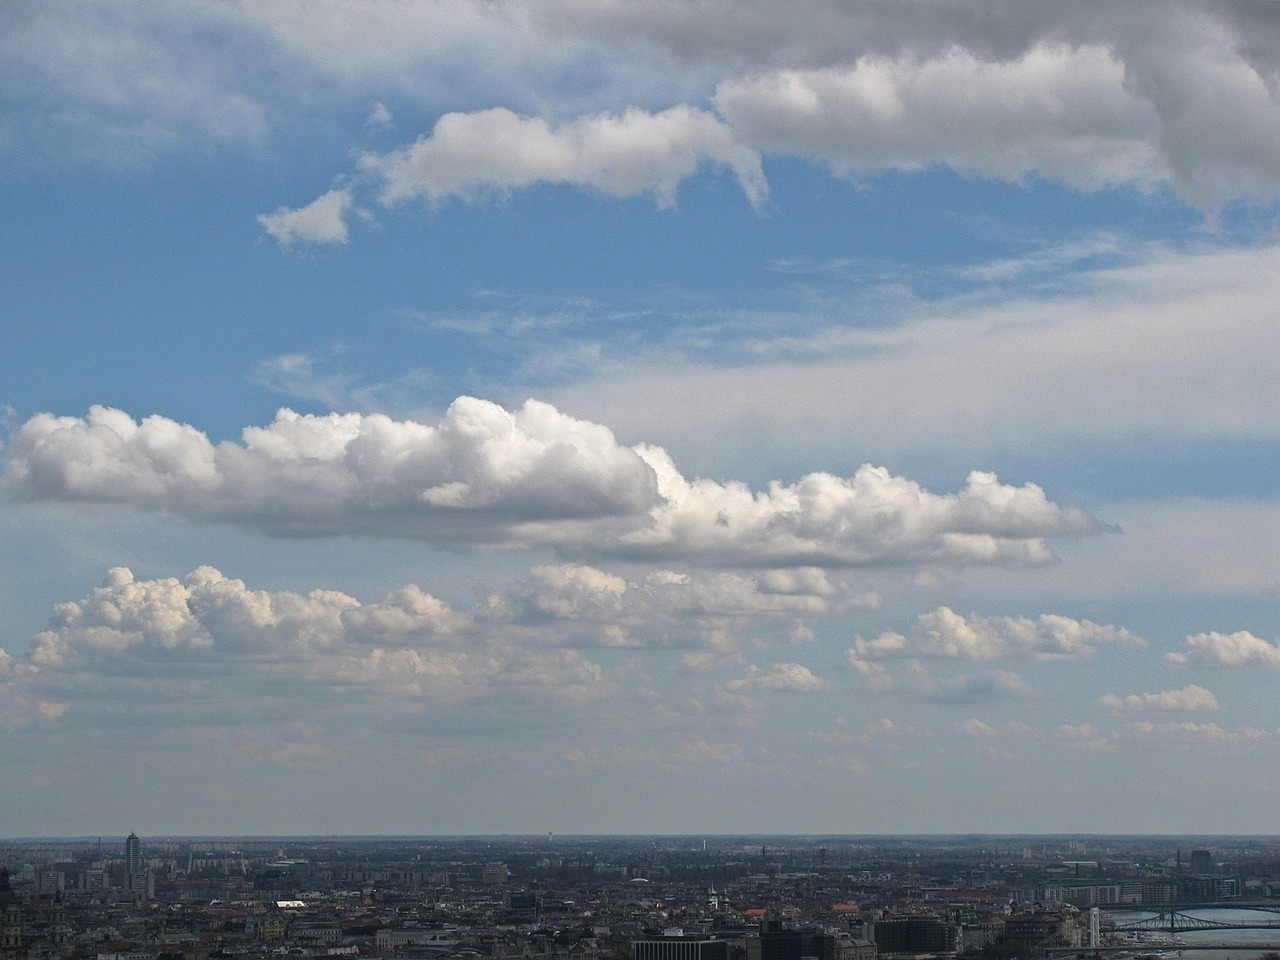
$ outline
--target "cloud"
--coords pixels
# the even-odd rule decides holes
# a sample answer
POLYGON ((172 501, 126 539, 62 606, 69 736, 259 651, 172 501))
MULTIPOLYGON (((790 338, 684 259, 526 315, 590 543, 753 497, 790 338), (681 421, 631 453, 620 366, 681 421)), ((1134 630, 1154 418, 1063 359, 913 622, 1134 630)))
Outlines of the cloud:
POLYGON ((366 127, 377 129, 389 129, 394 127, 392 116, 388 107, 380 101, 374 100, 369 102, 369 112, 365 121, 366 127))
MULTIPOLYGON (((741 756, 743 749, 736 743, 710 743, 704 740, 682 742, 673 751, 673 758, 681 764, 700 767, 708 762, 724 765, 735 763, 741 756)), ((665 758, 661 762, 671 762, 665 758)))
POLYGON ((243 711, 270 713, 283 701, 306 713, 348 708, 369 715, 479 699, 514 687, 572 698, 585 696, 607 683, 603 669, 575 650, 520 647, 498 634, 475 629, 473 618, 411 584, 368 604, 340 592, 318 589, 305 593, 257 590, 206 565, 181 578, 137 579, 128 568, 114 568, 87 597, 55 605, 47 627, 34 637, 28 653, 0 657, 0 699, 18 704, 1 719, 10 724, 52 718, 85 719, 106 708, 145 722, 154 704, 197 714, 210 710, 200 723, 216 717, 221 702, 229 719, 243 711))
POLYGON ((387 155, 366 154, 360 162, 361 169, 382 179, 381 200, 385 205, 421 197, 435 204, 450 196, 473 200, 486 194, 504 192, 541 183, 575 185, 622 198, 650 192, 662 207, 673 205, 678 185, 706 164, 731 168, 752 205, 760 206, 768 192, 758 155, 737 143, 726 126, 711 113, 682 105, 655 114, 633 107, 620 114, 597 114, 554 125, 539 117, 523 117, 501 107, 473 113, 447 113, 438 120, 430 134, 387 155))
POLYGON ((962 723, 959 728, 966 736, 984 738, 991 738, 997 736, 998 732, 988 724, 976 718, 970 718, 962 723))
POLYGON ((1280 184, 1280 119, 1273 82, 1280 54, 1270 23, 1250 5, 1185 3, 1122 11, 1097 3, 946 8, 922 1, 831 6, 814 0, 584 5, 576 0, 492 5, 455 1, 382 4, 280 0, 250 5, 138 3, 117 10, 53 0, 9 9, 0 36, 21 111, 19 132, 34 139, 46 128, 79 135, 85 150, 109 140, 113 149, 148 156, 205 143, 260 142, 322 97, 348 108, 395 95, 426 111, 455 111, 504 106, 570 120, 511 117, 546 127, 520 131, 517 146, 540 138, 573 158, 562 138, 602 117, 620 125, 630 109, 651 120, 675 112, 706 118, 696 132, 618 139, 628 161, 599 163, 582 150, 566 166, 539 153, 499 164, 476 184, 457 170, 462 157, 492 163, 492 154, 450 142, 440 189, 508 189, 551 177, 611 192, 665 192, 701 162, 727 164, 758 190, 753 152, 814 156, 840 170, 875 171, 946 163, 979 175, 1004 178, 1036 175, 1078 186, 1166 181, 1196 203, 1275 195, 1280 184), (699 107, 709 93, 721 117, 699 107), (652 104, 682 104, 652 113, 652 104))
POLYGON ((1179 712, 1216 711, 1220 709, 1220 704, 1212 692, 1202 687, 1192 684, 1181 689, 1154 693, 1132 694, 1122 697, 1110 693, 1099 698, 1099 703, 1111 710, 1119 712, 1179 712))
POLYGON ((1035 692, 1018 674, 1005 670, 985 670, 978 673, 941 678, 935 677, 920 660, 909 661, 901 670, 889 670, 883 664, 859 658, 851 648, 844 654, 845 665, 863 678, 866 688, 873 692, 898 694, 909 700, 919 700, 946 705, 967 705, 1006 702, 1024 702, 1035 698, 1035 692))
POLYGON ((497 619, 607 620, 611 621, 620 617, 629 585, 622 577, 586 565, 545 565, 532 568, 524 580, 514 585, 505 596, 495 595, 489 599, 487 614, 497 619))
POLYGON ((371 642, 402 642, 452 634, 466 627, 470 621, 466 615, 455 612, 443 601, 425 592, 416 585, 410 584, 389 593, 380 603, 357 606, 343 611, 342 623, 350 639, 371 642))
POLYGON ((1166 655, 1166 662, 1181 666, 1224 667, 1271 667, 1280 666, 1280 645, 1274 644, 1245 631, 1228 634, 1215 631, 1186 636, 1186 652, 1172 652, 1166 655))
POLYGON ((1072 749, 1080 751, 1101 752, 1110 753, 1117 750, 1116 736, 1114 732, 1104 734, 1095 724, 1085 723, 1079 725, 1059 724, 1052 728, 1052 735, 1072 749))
POLYGON ((1048 590, 1052 595, 1111 600, 1141 596, 1214 597, 1266 601, 1275 596, 1279 587, 1272 544, 1280 539, 1280 501, 1250 498, 1210 499, 1203 497, 1133 500, 1110 504, 1106 515, 1125 530, 1124 537, 1076 541, 1062 547, 1063 562, 1028 577, 1011 577, 1005 572, 969 570, 964 573, 965 587, 987 596, 1006 596, 1010 603, 1040 603, 1048 590))
MULTIPOLYGON (((876 605, 878 597, 857 591, 844 582, 831 580, 823 571, 802 568, 794 571, 765 570, 755 574, 653 570, 635 581, 585 564, 538 565, 500 591, 489 594, 477 607, 475 616, 489 624, 520 628, 531 642, 565 642, 566 636, 576 646, 635 647, 707 647, 725 653, 738 649, 748 636, 761 643, 765 637, 790 645, 812 639, 814 633, 799 617, 833 616, 876 605)), ((715 663, 714 658, 693 658, 689 662, 693 668, 706 669, 715 663)))
MULTIPOLYGON (((505 590, 480 599, 472 611, 459 611, 414 583, 395 589, 376 602, 364 603, 342 592, 319 589, 306 592, 256 590, 205 565, 182 577, 138 578, 124 567, 111 569, 102 584, 82 599, 56 604, 46 629, 36 634, 28 654, 0 656, 0 680, 30 684, 33 690, 76 698, 82 684, 100 690, 106 676, 127 684, 140 677, 169 678, 171 687, 156 686, 156 697, 179 697, 205 682, 273 682, 282 695, 309 696, 306 689, 319 687, 356 696, 380 691, 394 697, 460 699, 505 686, 596 688, 606 680, 602 669, 574 649, 596 629, 597 645, 672 646, 671 637, 694 636, 715 623, 776 621, 780 629, 793 627, 793 610, 772 606, 777 595, 752 593, 754 579, 736 574, 661 575, 633 583, 615 574, 581 564, 536 565, 505 590), (737 582, 727 595, 713 587, 716 606, 692 602, 700 580, 737 582)), ((729 689, 820 690, 828 687, 806 667, 779 663, 769 671, 749 667, 747 679, 729 684, 729 689)), ((707 670, 738 663, 711 659, 689 663, 707 670)), ((803 574, 800 579, 827 591, 827 580, 803 574)), ((837 609, 842 591, 832 587, 829 610, 837 609)))
MULTIPOLYGON (((743 424, 751 424, 750 438, 790 452, 864 448, 969 458, 997 437, 1010 449, 1088 446, 1122 437, 1133 443, 1170 436, 1198 438, 1277 438, 1280 400, 1268 373, 1280 365, 1280 343, 1272 334, 1272 304, 1280 300, 1280 247, 1179 251, 1146 246, 1135 263, 1076 271, 1067 288, 985 302, 959 296, 939 302, 913 296, 887 307, 867 304, 866 311, 888 312, 894 323, 861 324, 859 312, 829 308, 842 322, 783 316, 784 325, 751 328, 757 353, 733 365, 684 357, 679 342, 669 347, 679 361, 614 364, 604 371, 608 392, 595 383, 557 387, 549 398, 632 436, 659 437, 671 448, 724 455, 745 443, 743 424), (1152 344, 1158 344, 1161 363, 1151 364, 1152 344), (697 409, 697 419, 679 415, 697 409)), ((901 291, 912 278, 893 276, 888 281, 901 291)))
POLYGON ((665 570, 653 571, 647 575, 641 588, 649 606, 699 616, 737 617, 759 615, 827 614, 874 608, 879 598, 873 594, 858 593, 846 583, 831 580, 825 571, 814 568, 797 568, 793 570, 766 569, 753 574, 688 574, 665 570))
MULTIPOLYGON (((661 4, 644 14, 613 3, 575 25, 606 44, 645 41, 692 64, 714 64, 718 78, 713 103, 743 143, 769 153, 817 157, 844 174, 948 164, 962 171, 1006 180, 1033 175, 1088 189, 1112 183, 1169 183, 1190 201, 1209 206, 1236 198, 1274 196, 1280 191, 1280 117, 1274 83, 1280 52, 1274 31, 1250 5, 1180 4, 1134 12, 1096 4, 1022 6, 1015 14, 1002 7, 940 7, 929 3, 873 3, 835 8, 815 1, 781 7, 751 0, 729 5, 661 4)), ((571 21, 561 7, 556 26, 567 29, 571 21)))
POLYGON ((748 666, 744 677, 726 683, 727 689, 736 692, 751 690, 760 690, 794 692, 819 692, 829 688, 829 684, 813 673, 808 667, 794 663, 777 663, 767 670, 763 670, 753 665, 748 666))
MULTIPOLYGON (((716 565, 778 568, 921 563, 1035 565, 1053 560, 1045 537, 1091 535, 1105 528, 1093 515, 1052 503, 1037 485, 1007 486, 990 473, 973 472, 959 493, 936 495, 879 467, 864 466, 848 479, 817 472, 758 493, 741 483, 686 479, 661 447, 621 447, 608 427, 564 415, 550 405, 531 400, 513 413, 486 401, 464 397, 453 402, 437 427, 375 414, 300 415, 283 409, 269 426, 245 428, 242 443, 213 443, 196 428, 155 415, 138 422, 120 411, 95 406, 84 419, 37 414, 20 427, 5 453, 2 492, 17 499, 118 504, 204 522, 230 523, 280 536, 358 535, 422 540, 456 548, 554 546, 564 551, 643 560, 679 559, 716 565)), ((820 584, 819 573, 773 574, 765 592, 779 608, 810 604, 802 580, 820 584)))
POLYGON ((873 660, 895 658, 928 658, 978 661, 1009 658, 1031 658, 1043 660, 1079 659, 1091 656, 1099 645, 1113 645, 1130 648, 1145 646, 1145 641, 1123 628, 1046 613, 1034 619, 1026 617, 985 617, 975 614, 965 617, 944 606, 917 617, 917 626, 910 637, 888 631, 869 641, 858 637, 848 654, 851 658, 873 660))
POLYGON ((933 57, 907 52, 894 57, 866 55, 849 66, 783 70, 724 80, 717 89, 715 103, 743 141, 770 152, 804 154, 821 158, 843 173, 946 164, 963 171, 1012 181, 1031 173, 1079 187, 1095 188, 1116 181, 1151 180, 1162 173, 1153 141, 1158 122, 1145 103, 1125 88, 1125 66, 1108 46, 1040 43, 1009 59, 991 59, 956 45, 933 57))
POLYGON ((1244 728, 1231 732, 1216 724, 1203 724, 1190 721, 1155 723, 1148 721, 1137 721, 1127 725, 1126 732, 1131 739, 1142 740, 1157 740, 1178 743, 1208 743, 1212 744, 1253 743, 1274 739, 1276 733, 1255 728, 1244 728))
POLYGON ((856 51, 837 64, 753 69, 720 77, 712 99, 719 115, 684 102, 657 113, 634 106, 557 121, 518 114, 504 107, 443 114, 429 134, 389 154, 364 154, 359 167, 378 180, 383 204, 422 197, 434 204, 452 196, 469 200, 543 183, 572 185, 619 197, 651 193, 663 207, 673 203, 678 185, 705 165, 729 167, 753 205, 759 208, 768 194, 760 153, 815 157, 845 176, 944 164, 967 174, 1017 181, 1034 175, 1086 190, 1119 184, 1169 182, 1188 199, 1203 206, 1280 193, 1274 162, 1280 158, 1280 113, 1264 72, 1238 55, 1239 36, 1224 22, 1207 18, 1165 35, 1177 40, 1194 66, 1178 70, 1132 35, 1099 38, 1073 27, 1046 24, 1048 36, 1028 36, 1021 47, 996 54, 979 43, 899 43, 892 52, 856 51), (1226 121, 1211 102, 1239 104, 1226 121), (1213 144, 1193 145, 1211 129, 1221 134, 1213 144), (1170 85, 1184 90, 1179 101, 1167 96, 1170 85), (1239 130, 1243 145, 1225 135, 1239 130))
POLYGON ((246 81, 245 58, 263 55, 259 37, 240 35, 229 43, 211 43, 209 38, 220 33, 226 21, 218 9, 199 5, 144 2, 117 8, 87 8, 73 2, 6 5, 0 12, 0 58, 6 62, 6 87, 22 108, 12 112, 10 124, 20 143, 42 158, 64 163, 78 154, 120 165, 148 165, 158 156, 193 147, 259 145, 269 137, 274 112, 261 91, 246 81))
POLYGON ((355 207, 351 190, 334 188, 298 210, 280 206, 274 213, 259 215, 258 222, 282 247, 290 247, 296 244, 345 244, 349 237, 347 219, 349 215, 364 213, 355 207))
MULTIPOLYGON (((382 200, 479 196, 544 183, 567 183, 617 196, 653 193, 662 205, 672 203, 677 185, 705 163, 731 167, 754 206, 768 194, 759 154, 815 157, 843 175, 947 165, 964 173, 1012 181, 1037 176, 1086 190, 1121 184, 1171 183, 1189 201, 1207 207, 1241 198, 1274 197, 1279 191, 1280 116, 1271 82, 1280 53, 1225 10, 1179 10, 1171 17, 1118 18, 1032 11, 1015 27, 979 16, 965 24, 954 18, 928 19, 919 3, 841 14, 819 9, 784 13, 742 0, 729 9, 754 25, 733 38, 711 35, 711 19, 723 34, 723 7, 659 5, 645 13, 608 8, 584 17, 579 5, 546 5, 530 18, 493 18, 487 25, 496 37, 513 30, 525 42, 540 31, 617 63, 612 79, 656 90, 664 81, 631 59, 638 37, 671 75, 715 76, 714 114, 687 101, 657 113, 614 99, 611 110, 555 121, 498 108, 444 114, 429 135, 388 155, 367 154, 361 166, 383 179, 382 200), (683 22, 701 44, 671 33, 673 22, 683 22)), ((544 102, 572 102, 580 93, 560 88, 544 102)))
POLYGON ((138 581, 128 568, 112 568, 101 586, 83 599, 57 604, 47 628, 36 636, 29 659, 37 671, 95 658, 130 654, 144 659, 182 654, 200 655, 213 650, 302 653, 341 646, 351 641, 403 643, 451 633, 466 623, 466 619, 415 586, 404 587, 375 604, 362 605, 353 598, 337 591, 315 590, 307 594, 250 590, 243 581, 227 577, 208 566, 198 568, 181 580, 172 577, 138 581))
POLYGON ((971 472, 963 489, 956 494, 936 495, 881 468, 865 465, 849 478, 812 472, 792 485, 772 482, 766 491, 756 492, 743 484, 684 478, 665 450, 640 446, 639 451, 655 472, 663 501, 652 513, 652 526, 623 534, 610 552, 627 558, 650 559, 676 553, 691 557, 714 557, 726 563, 822 566, 853 566, 872 563, 928 561, 1033 565, 1053 560, 1043 536, 1097 533, 1104 527, 1090 515, 1053 504, 1034 483, 1015 488, 1001 484, 992 473, 971 472))
POLYGON ((82 419, 36 415, 21 428, 7 451, 5 481, 11 492, 24 498, 118 503, 210 521, 233 522, 281 535, 365 534, 479 543, 512 538, 524 524, 641 515, 659 499, 652 472, 633 450, 619 446, 607 428, 564 416, 546 404, 530 401, 513 414, 485 401, 462 397, 453 403, 437 428, 375 414, 299 415, 283 409, 268 427, 245 429, 242 444, 212 442, 196 429, 155 415, 137 423, 121 412, 96 406, 82 419))
MULTIPOLYGON (((742 641, 724 635, 749 628, 756 639, 772 630, 777 645, 794 625, 794 610, 775 605, 780 595, 757 592, 755 578, 739 574, 675 574, 670 571, 631 582, 614 573, 579 564, 537 565, 504 589, 479 599, 472 610, 459 610, 415 584, 407 584, 370 603, 335 590, 261 590, 204 565, 181 577, 138 578, 124 566, 110 569, 101 585, 80 599, 59 603, 24 654, 0 653, 0 726, 11 728, 55 723, 90 724, 110 713, 112 723, 145 724, 180 715, 195 726, 289 713, 323 725, 336 712, 370 723, 399 723, 423 713, 438 717, 511 696, 532 698, 535 712, 548 696, 565 705, 602 696, 618 680, 581 651, 583 647, 704 648, 685 665, 708 672, 739 669, 741 659, 713 655, 742 641), (696 598, 701 581, 734 581, 734 590, 712 587, 716 613, 696 598)), ((805 666, 779 663, 769 670, 748 667, 747 676, 724 689, 817 691, 829 688, 805 666)), ((803 570, 787 586, 807 585, 826 594, 827 612, 838 611, 848 589, 803 570)))

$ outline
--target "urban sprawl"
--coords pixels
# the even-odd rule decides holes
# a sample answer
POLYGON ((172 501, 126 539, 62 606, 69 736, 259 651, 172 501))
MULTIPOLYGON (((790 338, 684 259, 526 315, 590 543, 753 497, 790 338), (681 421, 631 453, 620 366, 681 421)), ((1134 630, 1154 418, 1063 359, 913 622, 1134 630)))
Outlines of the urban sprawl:
POLYGON ((1175 935, 1130 933, 1111 918, 1117 909, 1172 916, 1182 906, 1280 907, 1280 839, 1060 837, 478 837, 474 838, 144 839, 129 837, 0 841, 0 960, 248 960, 366 957, 395 960, 872 960, 883 958, 968 957, 1002 960, 1060 955, 1163 957, 1182 942, 1175 935))

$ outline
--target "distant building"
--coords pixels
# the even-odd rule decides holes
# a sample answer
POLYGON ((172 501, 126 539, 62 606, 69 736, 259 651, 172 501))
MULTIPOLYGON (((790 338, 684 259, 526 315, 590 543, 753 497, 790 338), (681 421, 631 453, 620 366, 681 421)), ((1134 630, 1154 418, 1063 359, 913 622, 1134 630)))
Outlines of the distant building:
POLYGON ((43 897, 52 897, 65 891, 65 876, 60 870, 49 869, 38 872, 37 877, 37 895, 43 897))
POLYGON ((141 841, 136 834, 131 832, 125 842, 125 890, 136 899, 153 900, 155 895, 154 878, 144 864, 142 857, 141 841))
POLYGON ((766 919, 761 924, 759 937, 747 939, 747 960, 837 960, 837 938, 819 930, 803 929, 784 929, 780 920, 766 919))
POLYGON ((697 935, 666 935, 659 937, 633 940, 633 960, 729 960, 729 943, 725 940, 719 940, 697 935))
POLYGON ((540 897, 537 892, 532 890, 516 890, 510 892, 508 896, 508 909, 513 912, 525 914, 536 918, 539 908, 540 897))
POLYGON ((125 855, 126 875, 131 877, 141 873, 142 866, 141 849, 141 843, 139 837, 133 832, 126 838, 125 855))
POLYGON ((971 917, 962 916, 960 926, 957 948, 959 952, 978 951, 1003 940, 1005 921, 1003 917, 990 914, 979 916, 974 913, 971 917))
POLYGON ((0 868, 0 954, 7 956, 14 956, 22 949, 24 940, 24 925, 20 907, 10 882, 10 876, 7 868, 0 868))
POLYGON ((953 954, 957 952, 958 932, 956 925, 938 916, 921 914, 896 916, 874 921, 872 933, 878 956, 892 955, 953 954))
POLYGON ((1181 877, 1179 883, 1179 901, 1183 903, 1198 903, 1214 902, 1236 898, 1241 895, 1239 880, 1218 874, 1194 874, 1181 877))
POLYGON ((877 960, 878 953, 875 943, 871 940, 863 938, 852 938, 842 937, 837 940, 837 947, 836 956, 837 960, 877 960))
POLYGON ((80 876, 80 889, 90 894, 102 893, 107 887, 107 874, 105 870, 98 868, 86 868, 80 876))
POLYGON ((1069 923, 1065 916, 1052 913, 1028 913, 1021 916, 1007 918, 1004 929, 1004 944, 1017 947, 1019 957, 1040 957, 1046 955, 1050 946, 1070 946, 1069 923))

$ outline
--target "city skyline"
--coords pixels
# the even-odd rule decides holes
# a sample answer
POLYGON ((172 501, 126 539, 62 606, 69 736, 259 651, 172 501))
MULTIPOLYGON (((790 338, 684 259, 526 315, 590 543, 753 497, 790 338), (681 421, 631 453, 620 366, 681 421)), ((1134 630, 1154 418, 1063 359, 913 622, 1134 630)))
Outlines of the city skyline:
POLYGON ((116 822, 157 835, 877 835, 928 834, 1273 835, 1280 792, 1280 391, 1280 247, 1280 7, 1246 2, 1152 4, 712 2, 115 3, 17 0, 0 11, 2 207, 0 283, 0 807, 6 836, 67 836, 116 822))

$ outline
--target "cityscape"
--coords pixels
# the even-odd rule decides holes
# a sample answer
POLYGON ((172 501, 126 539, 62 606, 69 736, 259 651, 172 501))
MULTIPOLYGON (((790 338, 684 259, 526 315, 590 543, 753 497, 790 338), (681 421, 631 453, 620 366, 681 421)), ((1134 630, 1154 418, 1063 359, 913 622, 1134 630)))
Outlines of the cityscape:
POLYGON ((133 832, 126 837, 0 840, 0 955, 6 960, 193 960, 355 957, 400 960, 851 960, 954 958, 1106 957, 1115 960, 1168 960, 1195 949, 1194 957, 1258 957, 1280 949, 1280 837, 854 836, 607 836, 142 838, 133 832))

